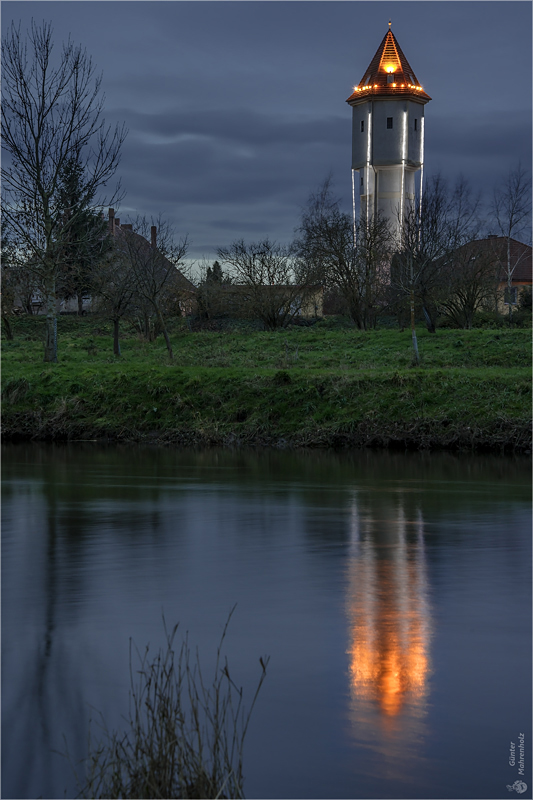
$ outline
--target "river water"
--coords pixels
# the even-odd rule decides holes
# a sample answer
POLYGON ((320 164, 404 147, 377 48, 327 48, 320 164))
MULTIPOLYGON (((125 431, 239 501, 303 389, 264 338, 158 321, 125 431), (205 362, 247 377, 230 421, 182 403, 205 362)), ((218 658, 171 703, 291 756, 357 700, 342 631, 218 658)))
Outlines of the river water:
POLYGON ((202 663, 210 664, 230 609, 237 603, 224 644, 233 676, 250 700, 260 673, 259 656, 270 655, 268 673, 252 717, 244 752, 245 792, 248 798, 501 798, 515 795, 512 784, 521 779, 528 787, 521 797, 531 797, 531 482, 529 460, 432 454, 202 451, 80 444, 64 446, 12 445, 3 447, 2 646, 2 798, 75 797, 76 785, 65 749, 74 762, 85 754, 89 721, 101 712, 110 728, 119 728, 128 707, 130 636, 139 648, 158 648, 163 641, 162 614, 199 648, 202 663), (518 755, 519 733, 525 736, 525 770, 509 764, 512 741, 518 755))

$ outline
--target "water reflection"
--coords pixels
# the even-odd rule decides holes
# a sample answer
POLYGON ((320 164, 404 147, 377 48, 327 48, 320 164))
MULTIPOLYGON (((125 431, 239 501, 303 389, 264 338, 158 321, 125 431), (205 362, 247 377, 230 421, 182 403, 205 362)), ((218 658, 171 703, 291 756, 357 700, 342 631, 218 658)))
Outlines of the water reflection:
POLYGON ((129 635, 139 644, 157 644, 163 608, 168 618, 188 625, 201 649, 219 640, 221 620, 236 601, 239 608, 227 647, 246 687, 255 681, 258 654, 269 653, 272 665, 263 700, 257 705, 247 753, 247 795, 253 797, 428 797, 440 785, 443 796, 491 797, 490 788, 512 782, 495 760, 503 745, 489 727, 492 715, 505 735, 522 725, 527 669, 521 666, 529 630, 524 608, 529 609, 530 487, 529 466, 513 460, 459 458, 448 454, 328 453, 272 453, 24 446, 5 449, 3 521, 3 797, 62 797, 65 786, 74 795, 70 766, 51 751, 64 749, 63 732, 74 758, 84 755, 89 718, 96 707, 113 728, 127 711, 129 635), (481 744, 473 794, 462 793, 471 773, 470 737, 463 719, 471 720, 481 744))
POLYGON ((368 737, 368 729, 377 725, 382 732, 401 732, 406 739, 420 736, 422 729, 414 721, 422 721, 426 714, 430 671, 430 644, 432 629, 431 611, 428 596, 428 582, 422 511, 418 508, 407 517, 402 499, 394 506, 374 508, 354 498, 351 511, 351 545, 348 572, 347 612, 349 623, 349 668, 351 703, 350 714, 355 730, 368 737))

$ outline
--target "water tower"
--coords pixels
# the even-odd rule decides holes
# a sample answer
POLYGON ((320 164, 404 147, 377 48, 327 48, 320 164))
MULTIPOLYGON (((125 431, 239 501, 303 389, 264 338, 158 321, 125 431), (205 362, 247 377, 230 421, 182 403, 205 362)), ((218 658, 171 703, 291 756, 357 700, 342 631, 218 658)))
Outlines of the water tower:
POLYGON ((378 212, 388 219, 399 240, 400 222, 406 212, 407 206, 415 201, 415 172, 420 171, 420 197, 422 188, 424 156, 424 106, 431 98, 423 89, 391 30, 390 21, 389 28, 361 81, 347 101, 353 108, 352 143, 352 169, 355 211, 355 193, 360 195, 360 216, 362 223, 378 212))

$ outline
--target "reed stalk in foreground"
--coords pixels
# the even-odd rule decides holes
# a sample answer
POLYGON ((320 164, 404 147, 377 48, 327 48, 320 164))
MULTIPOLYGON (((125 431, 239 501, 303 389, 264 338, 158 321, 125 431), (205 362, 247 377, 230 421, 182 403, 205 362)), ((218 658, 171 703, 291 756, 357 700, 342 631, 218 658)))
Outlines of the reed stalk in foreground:
POLYGON ((245 710, 243 703, 243 690, 235 684, 230 674, 227 659, 222 656, 222 649, 233 609, 228 618, 218 646, 214 675, 211 684, 204 681, 198 651, 193 658, 186 636, 177 654, 174 645, 178 624, 169 633, 165 627, 166 645, 153 659, 149 659, 149 647, 142 655, 135 647, 135 654, 140 663, 136 678, 133 669, 133 647, 130 639, 130 706, 125 733, 111 732, 104 726, 104 738, 96 747, 89 741, 89 756, 86 763, 87 776, 79 795, 85 798, 221 798, 243 798, 243 745, 253 708, 266 675, 267 659, 260 658, 261 673, 249 710, 245 710))

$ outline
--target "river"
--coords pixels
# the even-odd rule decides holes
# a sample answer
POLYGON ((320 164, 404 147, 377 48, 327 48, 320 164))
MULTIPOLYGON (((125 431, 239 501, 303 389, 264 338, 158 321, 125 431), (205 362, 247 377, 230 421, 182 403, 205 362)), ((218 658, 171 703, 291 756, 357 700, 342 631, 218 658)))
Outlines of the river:
POLYGON ((128 706, 130 637, 140 650, 158 648, 164 639, 162 616, 199 648, 202 663, 210 664, 229 612, 236 605, 224 644, 233 676, 250 700, 260 673, 259 657, 270 656, 267 675, 252 716, 244 752, 245 792, 248 798, 498 798, 512 796, 515 780, 528 784, 523 797, 531 797, 531 477, 529 459, 439 453, 224 451, 86 445, 7 445, 3 446, 2 635, 2 798, 75 797, 76 785, 66 751, 74 763, 85 754, 90 718, 94 731, 102 714, 110 728, 120 727, 128 706), (518 734, 525 734, 525 769, 509 764, 511 741, 518 747, 518 734))

